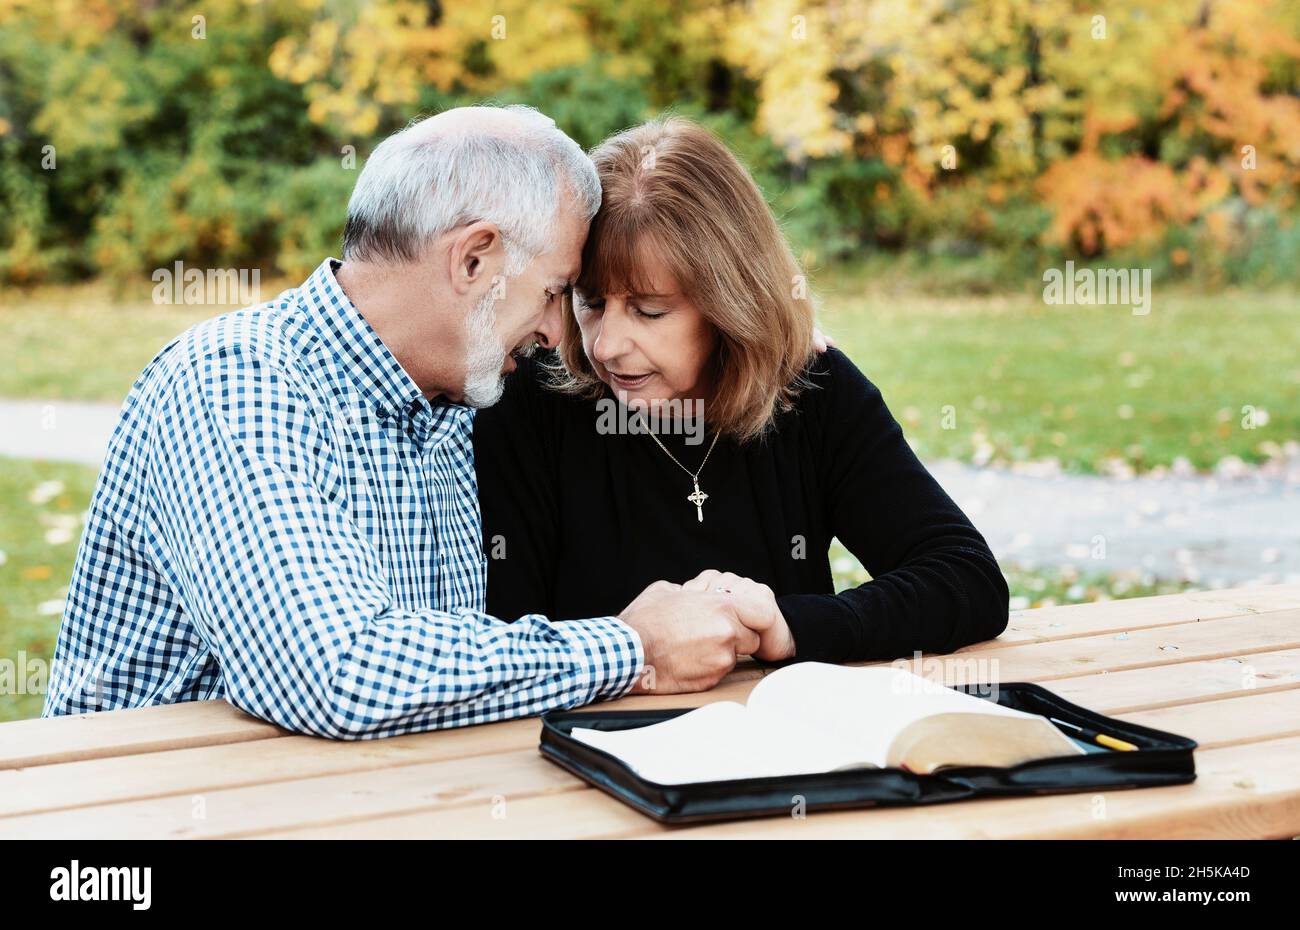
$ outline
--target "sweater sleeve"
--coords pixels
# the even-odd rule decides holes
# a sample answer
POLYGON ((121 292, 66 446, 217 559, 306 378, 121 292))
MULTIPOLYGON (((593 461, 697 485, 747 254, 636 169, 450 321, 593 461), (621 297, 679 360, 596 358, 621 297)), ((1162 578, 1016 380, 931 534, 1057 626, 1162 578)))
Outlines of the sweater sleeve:
POLYGON ((554 585, 558 573, 559 519, 555 402, 543 384, 544 372, 536 360, 520 359, 518 370, 509 375, 505 392, 497 404, 476 413, 473 438, 483 534, 483 546, 487 561, 486 595, 489 612, 508 621, 529 614, 554 615, 554 585))
POLYGON ((795 661, 814 660, 833 662, 895 659, 915 651, 945 653, 1000 635, 1007 625, 1009 594, 1006 580, 985 539, 914 454, 880 392, 845 355, 832 348, 820 366, 830 370, 818 382, 824 395, 809 404, 820 406, 819 455, 825 510, 833 534, 863 563, 873 580, 837 594, 800 594, 781 597, 778 602, 797 643, 795 661))

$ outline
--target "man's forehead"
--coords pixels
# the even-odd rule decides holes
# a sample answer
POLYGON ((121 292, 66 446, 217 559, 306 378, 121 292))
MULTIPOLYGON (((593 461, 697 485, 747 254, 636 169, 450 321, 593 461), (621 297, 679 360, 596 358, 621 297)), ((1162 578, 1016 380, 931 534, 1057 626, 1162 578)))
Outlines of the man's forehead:
POLYGON ((582 263, 581 241, 571 248, 566 245, 558 245, 543 254, 545 273, 548 279, 548 283, 566 286, 571 285, 577 278, 580 272, 582 263))
POLYGON ((568 286, 574 283, 579 275, 580 263, 569 263, 561 260, 547 270, 546 274, 548 286, 568 286))
POLYGON ((568 209, 561 211, 562 218, 553 231, 555 238, 551 247, 541 257, 545 263, 545 271, 548 281, 548 286, 568 286, 575 282, 581 269, 582 252, 589 228, 589 222, 568 209))

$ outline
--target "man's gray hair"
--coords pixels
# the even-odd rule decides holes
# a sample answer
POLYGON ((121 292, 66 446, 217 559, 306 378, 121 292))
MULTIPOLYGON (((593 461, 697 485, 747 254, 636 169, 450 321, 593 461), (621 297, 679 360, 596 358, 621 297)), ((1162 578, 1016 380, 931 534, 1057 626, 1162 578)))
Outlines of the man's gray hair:
POLYGON ((598 174, 588 155, 549 118, 530 106, 458 108, 412 124, 382 141, 366 161, 349 201, 343 248, 344 260, 413 262, 427 242, 455 228, 479 221, 493 222, 500 229, 507 256, 506 275, 516 275, 549 246, 553 226, 564 195, 570 196, 573 209, 589 222, 599 207, 601 196, 598 174))

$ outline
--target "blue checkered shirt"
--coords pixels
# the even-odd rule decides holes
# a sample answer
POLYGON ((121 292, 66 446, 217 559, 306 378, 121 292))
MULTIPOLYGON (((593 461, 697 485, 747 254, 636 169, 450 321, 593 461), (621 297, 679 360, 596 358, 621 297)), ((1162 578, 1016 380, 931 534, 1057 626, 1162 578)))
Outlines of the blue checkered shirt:
POLYGON ((554 623, 537 614, 506 622, 483 614, 486 572, 471 439, 473 409, 426 398, 343 292, 327 259, 304 284, 271 302, 201 322, 164 348, 132 386, 109 446, 81 542, 52 667, 44 716, 217 698, 289 730, 337 738, 367 738, 498 720, 619 696, 631 687, 645 662, 638 634, 612 617, 554 623))

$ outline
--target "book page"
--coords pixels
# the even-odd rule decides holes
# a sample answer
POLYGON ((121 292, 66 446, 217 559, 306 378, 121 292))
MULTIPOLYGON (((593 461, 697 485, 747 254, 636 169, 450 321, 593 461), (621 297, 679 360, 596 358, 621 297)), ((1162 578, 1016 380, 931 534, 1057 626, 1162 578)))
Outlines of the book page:
POLYGON ((613 731, 575 728, 570 732, 573 738, 614 755, 647 780, 662 784, 672 784, 775 776, 827 771, 842 764, 843 746, 819 733, 788 725, 784 720, 756 720, 744 706, 731 701, 709 704, 664 722, 644 727, 613 731))
POLYGON ((891 742, 909 723, 939 713, 961 713, 1019 717, 1038 720, 1042 718, 958 692, 896 667, 855 668, 808 661, 785 667, 766 676, 750 693, 747 706, 730 701, 706 705, 672 719, 645 727, 614 731, 573 728, 573 738, 614 755, 648 781, 670 784, 814 773, 861 765, 886 766, 891 742))
POLYGON ((757 720, 770 723, 776 729, 796 724, 817 733, 816 740, 839 746, 839 756, 845 760, 856 759, 885 767, 891 740, 909 724, 918 719, 940 713, 970 713, 1034 718, 1038 716, 1007 708, 987 700, 958 692, 898 667, 850 667, 812 662, 789 665, 770 674, 751 691, 748 701, 749 713, 757 720))

